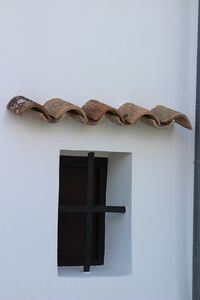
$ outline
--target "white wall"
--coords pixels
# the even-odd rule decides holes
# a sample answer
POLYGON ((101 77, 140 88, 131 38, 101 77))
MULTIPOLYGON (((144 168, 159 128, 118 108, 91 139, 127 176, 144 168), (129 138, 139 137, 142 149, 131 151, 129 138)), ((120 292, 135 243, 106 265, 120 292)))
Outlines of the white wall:
POLYGON ((138 123, 135 127, 123 128, 115 125, 106 120, 97 126, 88 127, 66 119, 55 125, 46 124, 27 115, 20 118, 4 110, 7 102, 13 95, 22 94, 43 103, 50 98, 57 96, 81 105, 88 99, 95 98, 116 106, 131 100, 143 106, 150 108, 159 103, 173 107, 187 114, 194 124, 196 40, 197 12, 197 0, 70 0, 36 0, 28 1, 0 0, 0 84, 0 135, 1 139, 0 156, 1 199, 0 204, 0 300, 9 300, 91 299, 164 300, 191 300, 192 210, 193 166, 193 151, 194 133, 177 126, 163 132, 138 123), (58 173, 60 149, 66 149, 132 152, 133 191, 132 206, 132 276, 91 278, 67 278, 58 276, 56 262, 58 173))

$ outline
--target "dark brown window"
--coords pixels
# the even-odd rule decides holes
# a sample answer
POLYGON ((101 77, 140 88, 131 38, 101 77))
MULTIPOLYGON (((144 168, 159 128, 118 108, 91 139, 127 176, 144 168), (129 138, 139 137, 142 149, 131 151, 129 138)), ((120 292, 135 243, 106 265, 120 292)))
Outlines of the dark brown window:
POLYGON ((94 153, 89 153, 88 157, 66 156, 60 156, 59 192, 59 207, 58 230, 58 266, 84 266, 84 271, 89 271, 90 265, 104 265, 105 224, 105 212, 125 212, 125 207, 120 207, 106 206, 106 195, 107 173, 108 159, 104 158, 94 157, 94 153))

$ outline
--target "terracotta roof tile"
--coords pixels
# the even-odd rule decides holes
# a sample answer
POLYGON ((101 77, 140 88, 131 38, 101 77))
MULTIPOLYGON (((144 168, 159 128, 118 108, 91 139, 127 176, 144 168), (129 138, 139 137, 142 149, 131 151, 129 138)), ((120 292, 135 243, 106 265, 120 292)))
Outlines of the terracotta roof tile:
POLYGON ((53 123, 57 122, 66 116, 66 115, 75 120, 90 125, 94 125, 100 122, 105 117, 106 117, 113 122, 120 125, 133 125, 139 120, 149 125, 159 128, 167 128, 175 122, 180 125, 188 129, 192 129, 192 126, 187 116, 181 113, 164 106, 159 105, 150 110, 143 108, 132 103, 125 103, 117 109, 96 100, 90 100, 81 108, 78 106, 58 98, 51 99, 42 105, 23 96, 16 96, 9 101, 7 108, 18 115, 21 115, 26 112, 34 112, 43 120, 47 122, 53 123))

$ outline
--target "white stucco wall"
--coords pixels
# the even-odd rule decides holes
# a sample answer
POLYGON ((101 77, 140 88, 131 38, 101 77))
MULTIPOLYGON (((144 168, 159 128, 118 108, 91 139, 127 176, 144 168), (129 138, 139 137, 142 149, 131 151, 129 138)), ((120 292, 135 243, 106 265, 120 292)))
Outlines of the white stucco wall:
POLYGON ((171 300, 191 300, 192 209, 194 133, 178 126, 162 131, 140 124, 127 128, 122 128, 105 120, 99 126, 88 127, 66 119, 55 125, 46 124, 28 115, 19 118, 5 110, 6 103, 12 96, 21 94, 41 102, 57 96, 81 105, 87 100, 93 98, 118 106, 127 100, 150 109, 158 103, 172 107, 185 113, 190 117, 194 126, 197 1, 193 0, 72 0, 63 1, 36 0, 28 1, 0 0, 0 7, 0 137, 1 141, 0 154, 0 172, 1 186, 0 211, 0 300, 47 300, 82 299, 171 300), (60 149, 90 150, 132 152, 132 177, 133 185, 132 208, 132 275, 127 276, 76 278, 58 277, 56 264, 57 228, 58 175, 60 149))

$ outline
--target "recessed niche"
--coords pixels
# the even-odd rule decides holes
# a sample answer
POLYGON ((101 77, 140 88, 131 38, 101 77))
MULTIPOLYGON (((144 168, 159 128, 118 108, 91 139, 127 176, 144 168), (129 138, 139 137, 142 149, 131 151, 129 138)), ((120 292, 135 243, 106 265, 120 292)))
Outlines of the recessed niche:
MULTIPOLYGON (((105 241, 100 234, 100 241, 96 237, 95 252, 97 249, 99 244, 101 248, 100 253, 92 258, 95 264, 95 259, 98 259, 96 265, 91 264, 90 268, 90 272, 84 273, 82 266, 76 266, 74 262, 72 264, 67 260, 67 264, 63 264, 59 259, 60 240, 59 236, 60 224, 60 219, 58 222, 58 276, 75 277, 100 276, 118 276, 131 274, 132 268, 132 259, 131 255, 132 251, 131 246, 131 211, 132 189, 132 154, 127 152, 108 152, 94 151, 95 159, 100 163, 107 164, 107 176, 105 193, 105 204, 108 210, 114 207, 113 209, 125 207, 125 213, 104 213, 106 214, 95 213, 97 219, 93 219, 94 223, 93 230, 99 230, 99 225, 104 223, 102 215, 105 215, 105 241), (102 250, 102 244, 104 249, 102 250)), ((64 161, 69 161, 74 160, 82 163, 87 160, 88 154, 93 151, 76 151, 60 150, 60 158, 64 161)), ((75 214, 70 212, 70 214, 63 214, 61 218, 70 218, 77 214, 75 214)), ((79 258, 79 263, 83 257, 84 249, 78 252, 79 258)), ((96 189, 96 199, 100 193, 102 199, 102 194, 98 189, 96 189)), ((99 178, 99 174, 95 174, 95 183, 99 178)), ((74 210, 73 205, 66 209, 74 210)), ((84 174, 80 181, 84 180, 84 174)), ((84 235, 84 229, 80 236, 84 235)), ((95 200, 99 205, 99 200, 95 200)), ((80 245, 84 245, 83 240, 80 245)), ((84 208, 80 205, 80 209, 84 208)), ((73 234, 73 226, 71 229, 73 234)), ((69 241, 67 241, 67 245, 69 245, 69 241)))

